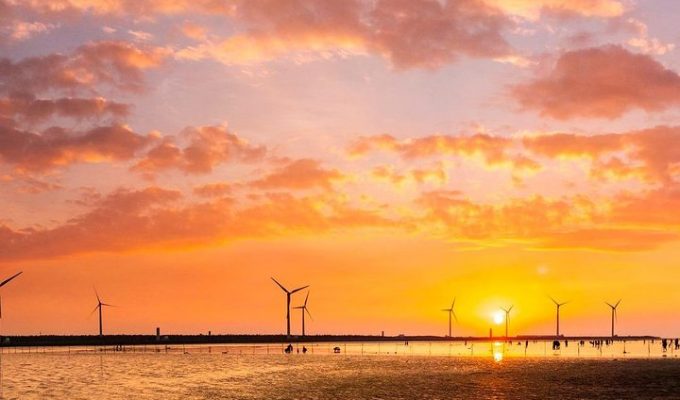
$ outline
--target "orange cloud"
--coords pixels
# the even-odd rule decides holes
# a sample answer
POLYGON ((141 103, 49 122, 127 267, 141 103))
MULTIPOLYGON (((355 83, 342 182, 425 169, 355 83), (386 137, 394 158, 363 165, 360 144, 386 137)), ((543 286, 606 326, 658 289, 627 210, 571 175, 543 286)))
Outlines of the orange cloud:
POLYGON ((654 128, 617 134, 606 134, 589 136, 572 134, 553 134, 524 138, 523 145, 532 153, 553 158, 561 156, 578 156, 590 158, 594 160, 592 172, 595 176, 605 177, 609 174, 620 177, 637 176, 649 181, 672 181, 677 174, 677 167, 680 163, 680 150, 677 145, 680 140, 680 127, 659 126, 654 128))
POLYGON ((472 135, 433 135, 400 141, 390 135, 379 135, 359 138, 349 145, 348 151, 350 155, 359 156, 378 150, 396 153, 405 160, 445 155, 468 156, 480 155, 488 165, 508 164, 517 169, 539 169, 539 165, 525 156, 517 153, 516 142, 511 138, 479 133, 472 135))
POLYGON ((384 180, 396 185, 400 185, 410 179, 415 182, 421 184, 428 181, 443 184, 447 181, 447 174, 440 162, 436 165, 428 168, 418 168, 402 173, 395 171, 392 167, 384 165, 379 165, 373 168, 371 172, 371 175, 379 180, 384 180))
POLYGON ((187 142, 186 146, 182 147, 174 142, 173 138, 168 138, 148 152, 145 156, 133 166, 132 170, 149 174, 153 174, 166 169, 178 169, 187 173, 197 174, 210 173, 214 167, 222 163, 239 161, 240 162, 253 162, 261 160, 266 155, 266 148, 262 146, 255 146, 227 130, 224 126, 187 127, 181 134, 182 141, 187 142))
POLYGON ((648 55, 634 54, 619 46, 609 45, 600 47, 570 51, 561 55, 548 75, 523 84, 512 86, 510 92, 524 110, 537 110, 541 115, 563 120, 576 117, 603 118, 616 118, 631 110, 640 109, 650 112, 661 111, 680 104, 680 76, 675 72, 666 68, 648 55))
POLYGON ((489 4, 499 8, 508 13, 534 19, 538 18, 543 13, 563 15, 567 14, 579 15, 590 17, 602 17, 606 18, 617 17, 623 14, 625 10, 624 4, 618 0, 484 0, 489 4))
POLYGON ((88 212, 52 229, 31 229, 15 230, 0 224, 0 261, 47 258, 73 254, 182 246, 203 245, 249 238, 277 237, 296 234, 317 234, 339 229, 384 226, 392 225, 389 220, 370 210, 358 209, 340 200, 322 196, 303 197, 299 198, 283 193, 269 193, 259 197, 259 201, 253 204, 240 206, 228 199, 186 205, 181 203, 182 195, 177 191, 154 187, 140 190, 118 190, 100 199, 95 198, 94 207, 88 212))
POLYGON ((231 193, 232 191, 232 185, 225 183, 213 183, 194 187, 193 192, 198 195, 204 197, 222 197, 231 193))
POLYGON ((279 168, 260 179, 252 182, 249 185, 256 188, 267 189, 279 188, 296 189, 305 189, 319 187, 326 190, 331 190, 333 182, 343 179, 344 175, 334 169, 324 169, 319 161, 310 159, 299 159, 294 160, 279 168))
POLYGON ((438 1, 434 0, 382 0, 371 2, 354 0, 337 2, 321 0, 297 1, 248 0, 235 2, 233 17, 236 22, 244 27, 244 31, 220 41, 206 41, 201 44, 178 51, 177 57, 191 59, 213 58, 225 63, 247 63, 264 61, 294 52, 317 52, 348 51, 374 54, 385 58, 398 68, 436 68, 456 60, 462 56, 496 58, 511 56, 514 52, 502 36, 502 31, 512 23, 503 13, 479 0, 438 1))

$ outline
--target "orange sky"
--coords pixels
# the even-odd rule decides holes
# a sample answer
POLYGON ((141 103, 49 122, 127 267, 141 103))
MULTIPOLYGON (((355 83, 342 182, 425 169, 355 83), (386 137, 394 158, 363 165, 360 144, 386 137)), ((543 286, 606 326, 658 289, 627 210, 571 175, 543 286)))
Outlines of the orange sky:
MULTIPOLYGON (((498 308, 514 304, 510 329, 512 334, 546 334, 554 332, 554 307, 547 296, 572 301, 561 310, 563 334, 608 334, 609 310, 604 303, 622 298, 617 333, 676 335, 680 327, 677 261, 680 237, 680 62, 675 45, 680 35, 673 17, 680 9, 676 2, 589 1, 421 0, 359 0, 89 1, 55 0, 17 3, 0 0, 0 273, 8 276, 21 269, 24 274, 0 290, 3 304, 2 333, 96 333, 94 286, 115 308, 105 309, 105 333, 152 333, 157 325, 165 332, 278 333, 285 329, 285 297, 268 277, 274 276, 287 286, 311 285, 309 333, 446 334, 446 313, 440 312, 457 296, 455 335, 486 335, 498 308)), ((293 331, 299 331, 299 312, 293 312, 293 331)))

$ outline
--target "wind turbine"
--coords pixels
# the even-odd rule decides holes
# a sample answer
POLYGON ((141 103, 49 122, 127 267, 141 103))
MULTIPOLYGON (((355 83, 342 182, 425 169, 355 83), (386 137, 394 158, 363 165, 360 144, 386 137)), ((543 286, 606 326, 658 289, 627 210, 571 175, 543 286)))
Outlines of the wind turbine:
POLYGON ((454 298, 450 308, 448 309, 442 309, 441 311, 447 312, 448 314, 448 337, 452 337, 452 317, 458 322, 454 309, 456 300, 455 296, 454 298))
POLYGON ((304 338, 305 334, 305 312, 308 314, 311 319, 313 319, 307 307, 307 304, 309 296, 309 291, 308 291, 304 302, 302 306, 294 307, 295 309, 299 309, 301 310, 302 318, 302 335, 304 338))
POLYGON ((553 298, 549 296, 549 297, 556 306, 557 312, 556 334, 556 336, 560 337, 560 310, 561 306, 562 306, 569 303, 568 301, 566 302, 559 303, 553 298))
POLYGON ((501 308, 505 313, 505 337, 508 338, 508 331, 509 319, 509 315, 514 306, 515 305, 511 305, 510 307, 506 309, 502 307, 501 308))
POLYGON ((611 336, 614 337, 615 335, 615 321, 617 318, 617 309, 621 301, 621 299, 620 299, 613 305, 607 302, 604 303, 607 305, 611 308, 612 313, 611 318, 611 336))
POLYGON ((298 288, 291 291, 287 290, 284 286, 272 277, 271 278, 286 294, 287 303, 286 306, 287 331, 287 337, 290 337, 290 307, 291 295, 299 291, 309 287, 309 285, 298 288))
MULTIPOLYGON (((14 275, 8 278, 1 282, 0 283, 0 288, 7 284, 8 283, 21 274, 23 273, 21 272, 19 272, 14 275)), ((2 312, 1 301, 1 297, 0 299, 0 318, 2 318, 2 312)))
POLYGON ((95 288, 95 293, 98 303, 93 310, 90 315, 96 311, 98 310, 99 322, 99 337, 103 336, 102 312, 102 307, 105 306, 111 307, 115 307, 115 306, 108 304, 102 302, 95 288))

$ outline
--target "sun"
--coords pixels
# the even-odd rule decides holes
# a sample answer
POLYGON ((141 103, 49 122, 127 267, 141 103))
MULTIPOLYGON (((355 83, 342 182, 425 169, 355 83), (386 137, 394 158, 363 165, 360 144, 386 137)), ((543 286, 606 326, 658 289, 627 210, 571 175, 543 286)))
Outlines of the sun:
POLYGON ((504 322, 504 316, 503 312, 499 310, 499 311, 494 312, 492 316, 493 320, 494 323, 498 325, 504 322))

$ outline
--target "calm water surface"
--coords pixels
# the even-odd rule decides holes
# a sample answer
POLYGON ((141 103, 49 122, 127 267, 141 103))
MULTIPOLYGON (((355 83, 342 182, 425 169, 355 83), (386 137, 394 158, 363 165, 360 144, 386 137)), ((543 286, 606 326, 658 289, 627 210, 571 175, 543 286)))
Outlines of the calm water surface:
POLYGON ((357 355, 317 353, 284 355, 269 349, 271 354, 245 354, 233 346, 228 354, 219 351, 160 352, 70 352, 2 354, 2 372, 1 385, 2 399, 335 399, 680 399, 680 358, 587 357, 583 358, 557 356, 537 357, 506 357, 499 361, 490 356, 357 355))

